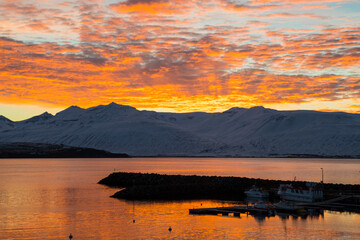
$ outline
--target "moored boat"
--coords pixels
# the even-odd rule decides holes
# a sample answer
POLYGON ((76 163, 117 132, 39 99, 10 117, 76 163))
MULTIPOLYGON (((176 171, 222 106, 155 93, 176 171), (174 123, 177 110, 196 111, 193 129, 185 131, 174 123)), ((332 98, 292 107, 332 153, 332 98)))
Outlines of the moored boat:
POLYGON ((305 202, 313 202, 318 201, 323 199, 323 194, 322 185, 315 183, 308 182, 304 184, 298 183, 297 183, 293 185, 291 184, 281 184, 278 191, 279 196, 284 200, 292 201, 305 202))
POLYGON ((252 188, 247 191, 243 192, 248 196, 246 197, 253 198, 264 198, 269 196, 269 193, 265 191, 262 191, 254 185, 253 184, 252 188))

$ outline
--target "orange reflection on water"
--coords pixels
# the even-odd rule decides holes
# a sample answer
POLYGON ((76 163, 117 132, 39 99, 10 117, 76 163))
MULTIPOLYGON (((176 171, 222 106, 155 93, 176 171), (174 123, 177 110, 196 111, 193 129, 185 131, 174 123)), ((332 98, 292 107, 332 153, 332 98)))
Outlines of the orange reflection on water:
MULTIPOLYGON (((162 159, 135 158, 128 159, 0 159, 0 181, 5 184, 0 184, 0 238, 7 239, 66 239, 70 233, 77 239, 254 239, 258 238, 279 239, 325 239, 348 238, 353 239, 360 238, 360 214, 325 212, 323 216, 302 218, 290 216, 275 217, 254 216, 243 214, 239 217, 227 216, 217 216, 189 215, 189 208, 200 208, 222 207, 243 204, 239 202, 227 202, 207 200, 185 201, 128 201, 115 199, 108 197, 118 190, 96 184, 97 181, 106 176, 115 169, 125 171, 148 171, 157 172, 161 171, 185 172, 187 164, 191 174, 201 171, 205 174, 216 172, 226 175, 239 170, 238 174, 244 174, 244 169, 260 169, 272 164, 284 165, 288 170, 292 164, 296 167, 296 161, 291 160, 285 165, 281 160, 245 159, 196 159, 192 158, 162 159), (172 231, 167 231, 171 225, 172 231)), ((331 167, 331 162, 327 161, 327 167, 331 167)), ((354 167, 353 162, 348 165, 354 167)))

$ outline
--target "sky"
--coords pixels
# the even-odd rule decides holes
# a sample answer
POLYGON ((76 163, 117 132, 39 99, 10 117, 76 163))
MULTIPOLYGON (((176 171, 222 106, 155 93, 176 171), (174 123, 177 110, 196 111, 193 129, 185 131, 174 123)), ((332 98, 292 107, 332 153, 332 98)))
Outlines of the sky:
POLYGON ((20 120, 45 112, 55 113, 71 105, 76 105, 84 108, 113 102, 138 108, 158 111, 185 112, 201 111, 212 112, 224 111, 232 107, 244 107, 261 106, 281 110, 307 109, 325 111, 360 112, 360 0, 280 0, 276 1, 256 0, 86 0, 78 1, 38 0, 0 0, 0 114, 13 120, 20 120))

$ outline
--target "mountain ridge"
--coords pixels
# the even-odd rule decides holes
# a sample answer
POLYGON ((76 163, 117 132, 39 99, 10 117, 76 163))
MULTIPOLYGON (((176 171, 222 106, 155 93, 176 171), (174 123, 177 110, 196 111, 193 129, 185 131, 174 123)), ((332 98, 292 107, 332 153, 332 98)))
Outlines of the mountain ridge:
POLYGON ((182 113, 175 113, 140 110, 130 106, 111 103, 84 109, 76 106, 72 106, 54 115, 46 113, 21 121, 15 122, 8 120, 0 119, 0 142, 19 142, 61 144, 72 146, 93 148, 118 153, 126 153, 133 156, 233 156, 241 157, 246 156, 260 157, 281 156, 317 156, 321 157, 346 156, 355 157, 360 156, 360 114, 337 112, 333 113, 302 110, 294 111, 280 111, 259 106, 247 109, 234 107, 223 112, 211 113, 202 112, 182 113))

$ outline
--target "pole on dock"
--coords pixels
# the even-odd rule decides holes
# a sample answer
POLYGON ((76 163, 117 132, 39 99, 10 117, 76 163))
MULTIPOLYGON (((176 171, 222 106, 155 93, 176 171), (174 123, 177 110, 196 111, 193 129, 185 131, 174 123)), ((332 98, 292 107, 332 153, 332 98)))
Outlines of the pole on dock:
POLYGON ((321 168, 322 172, 322 179, 321 183, 325 182, 324 181, 324 175, 323 168, 321 168))

